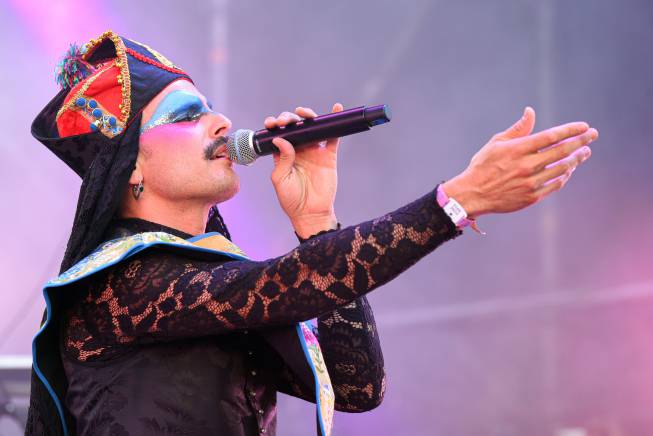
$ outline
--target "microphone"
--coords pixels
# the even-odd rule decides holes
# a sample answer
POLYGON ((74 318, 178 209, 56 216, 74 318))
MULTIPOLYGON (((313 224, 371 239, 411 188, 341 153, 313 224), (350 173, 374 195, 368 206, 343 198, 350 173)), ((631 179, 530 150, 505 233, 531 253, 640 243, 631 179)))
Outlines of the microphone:
POLYGON ((227 138, 227 150, 231 161, 243 165, 251 165, 258 157, 271 154, 279 149, 271 142, 276 137, 281 137, 292 143, 295 148, 308 143, 317 142, 332 138, 345 136, 369 130, 374 126, 391 121, 391 113, 387 104, 369 107, 362 106, 339 112, 323 115, 310 119, 305 119, 289 125, 268 130, 264 129, 256 131, 239 129, 227 138))

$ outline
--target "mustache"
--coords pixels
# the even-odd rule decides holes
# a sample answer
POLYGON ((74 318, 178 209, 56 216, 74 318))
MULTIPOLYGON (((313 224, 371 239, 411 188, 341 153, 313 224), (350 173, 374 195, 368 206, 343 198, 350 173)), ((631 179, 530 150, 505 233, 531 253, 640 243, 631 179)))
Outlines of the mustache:
POLYGON ((228 138, 224 136, 221 136, 217 138, 205 148, 204 152, 204 156, 206 160, 211 160, 217 149, 224 145, 226 145, 228 141, 228 138))

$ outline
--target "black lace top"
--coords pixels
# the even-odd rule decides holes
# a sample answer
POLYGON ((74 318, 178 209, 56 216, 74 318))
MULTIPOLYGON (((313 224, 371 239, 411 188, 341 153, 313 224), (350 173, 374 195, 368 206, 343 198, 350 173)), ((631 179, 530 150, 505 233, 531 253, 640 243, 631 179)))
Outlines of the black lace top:
MULTIPOLYGON (((163 249, 146 251, 97 275, 81 287, 69 306, 62 331, 62 353, 69 380, 82 380, 73 373, 83 367, 101 367, 152 344, 171 344, 177 347, 217 338, 233 341, 234 336, 256 338, 257 333, 318 317, 319 340, 336 395, 336 410, 355 412, 369 410, 380 403, 385 387, 382 355, 372 311, 364 295, 395 277, 443 242, 460 234, 438 205, 433 191, 416 201, 380 218, 312 238, 283 256, 263 261, 235 261, 209 262, 185 257, 163 249)), ((269 350, 262 350, 267 357, 254 363, 254 367, 272 369, 261 383, 269 388, 260 394, 258 403, 246 400, 248 389, 242 388, 243 403, 257 419, 251 433, 274 433, 274 399, 260 402, 272 389, 314 401, 314 386, 295 373, 269 350)), ((84 425, 92 427, 88 408, 90 391, 95 395, 92 404, 114 401, 106 389, 76 389, 72 381, 66 403, 74 413, 84 411, 85 417, 78 416, 78 434, 100 434, 84 430, 84 425)), ((182 237, 189 236, 163 226, 139 220, 119 220, 112 225, 110 238, 146 231, 166 231, 182 237)), ((255 341, 250 344, 240 339, 221 350, 239 357, 265 346, 255 341)), ((243 427, 228 434, 251 434, 243 427)), ((245 368, 245 360, 237 357, 234 364, 245 368)), ((104 417, 100 420, 122 426, 115 419, 104 417)), ((198 431, 217 431, 209 426, 198 431)), ((123 434, 140 431, 132 427, 123 434)), ((208 395, 206 401, 221 400, 208 395)), ((174 425, 183 426, 187 418, 174 425)))

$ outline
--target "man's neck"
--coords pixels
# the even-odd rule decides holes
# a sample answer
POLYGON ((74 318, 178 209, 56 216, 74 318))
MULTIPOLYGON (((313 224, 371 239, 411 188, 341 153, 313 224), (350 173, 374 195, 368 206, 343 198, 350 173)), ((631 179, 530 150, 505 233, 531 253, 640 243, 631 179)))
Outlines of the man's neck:
POLYGON ((193 235, 197 235, 205 233, 206 224, 209 210, 212 205, 198 205, 197 203, 183 202, 172 202, 153 201, 153 199, 142 198, 135 204, 133 203, 122 210, 120 214, 120 218, 137 218, 156 223, 179 230, 185 233, 193 235))

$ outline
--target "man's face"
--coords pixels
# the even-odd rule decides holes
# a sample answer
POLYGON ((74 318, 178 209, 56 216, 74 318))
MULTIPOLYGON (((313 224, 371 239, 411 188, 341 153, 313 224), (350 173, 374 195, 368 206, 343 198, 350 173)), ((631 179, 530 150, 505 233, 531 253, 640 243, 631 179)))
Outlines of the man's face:
POLYGON ((191 83, 185 80, 178 80, 165 87, 144 109, 142 118, 138 160, 147 194, 158 196, 167 201, 205 201, 209 203, 218 203, 233 197, 239 190, 239 179, 232 167, 232 162, 228 159, 223 140, 231 126, 231 121, 221 114, 213 111, 206 99, 191 83))

